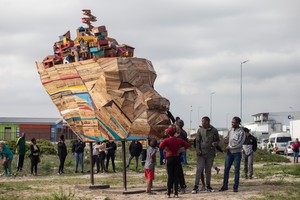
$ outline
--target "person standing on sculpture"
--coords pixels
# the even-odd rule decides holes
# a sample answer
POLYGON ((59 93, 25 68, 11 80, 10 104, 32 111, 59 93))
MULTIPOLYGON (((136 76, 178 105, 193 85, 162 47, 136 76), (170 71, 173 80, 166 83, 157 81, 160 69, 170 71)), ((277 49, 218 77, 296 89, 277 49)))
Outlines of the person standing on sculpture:
POLYGON ((225 163, 224 176, 223 181, 223 185, 219 191, 224 191, 228 190, 228 184, 230 168, 234 162, 234 179, 233 192, 238 192, 239 183, 240 171, 240 165, 242 157, 242 147, 245 140, 245 133, 242 127, 240 127, 241 119, 238 117, 233 117, 232 122, 232 127, 230 131, 228 136, 224 138, 224 143, 228 145, 227 146, 225 150, 227 151, 225 163))
POLYGON ((211 125, 210 122, 210 118, 206 116, 204 117, 203 117, 201 121, 202 125, 198 130, 196 136, 196 144, 197 164, 197 168, 194 187, 192 191, 192 193, 198 193, 199 189, 198 188, 199 182, 203 174, 203 170, 205 169, 206 187, 206 191, 210 192, 214 191, 211 186, 211 171, 216 153, 216 146, 218 146, 220 140, 219 137, 218 130, 211 125))
POLYGON ((20 135, 22 136, 18 138, 16 144, 17 148, 16 149, 16 153, 18 154, 17 167, 17 172, 20 171, 22 171, 23 167, 24 161, 26 150, 26 145, 25 134, 24 132, 20 135))

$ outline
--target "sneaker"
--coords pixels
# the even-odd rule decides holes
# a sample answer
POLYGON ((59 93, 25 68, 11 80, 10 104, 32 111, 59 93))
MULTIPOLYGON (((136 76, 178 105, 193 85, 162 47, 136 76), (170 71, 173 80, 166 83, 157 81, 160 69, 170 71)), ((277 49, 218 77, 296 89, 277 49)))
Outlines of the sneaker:
POLYGON ((235 188, 234 187, 233 192, 238 192, 238 190, 239 189, 235 188))
POLYGON ((192 194, 195 194, 199 192, 199 191, 198 187, 195 186, 192 191, 192 194))
POLYGON ((219 191, 222 192, 228 190, 228 188, 225 188, 223 185, 219 191))
POLYGON ((214 192, 213 188, 209 187, 211 186, 209 185, 206 186, 206 191, 209 192, 214 192))

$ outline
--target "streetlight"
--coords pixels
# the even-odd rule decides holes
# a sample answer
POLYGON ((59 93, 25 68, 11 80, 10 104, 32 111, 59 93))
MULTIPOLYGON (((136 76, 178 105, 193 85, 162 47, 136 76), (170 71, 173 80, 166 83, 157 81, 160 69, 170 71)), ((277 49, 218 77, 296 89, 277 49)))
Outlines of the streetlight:
POLYGON ((203 106, 198 106, 198 122, 196 123, 200 123, 200 108, 203 106))
POLYGON ((212 121, 212 95, 216 93, 215 92, 211 92, 210 95, 210 121, 212 121))
POLYGON ((229 113, 227 113, 226 116, 226 126, 225 126, 228 130, 228 117, 229 113))
POLYGON ((246 61, 241 62, 240 69, 240 116, 242 122, 242 65, 250 60, 246 60, 246 61))
POLYGON ((191 133, 192 120, 192 104, 190 107, 190 131, 191 133))

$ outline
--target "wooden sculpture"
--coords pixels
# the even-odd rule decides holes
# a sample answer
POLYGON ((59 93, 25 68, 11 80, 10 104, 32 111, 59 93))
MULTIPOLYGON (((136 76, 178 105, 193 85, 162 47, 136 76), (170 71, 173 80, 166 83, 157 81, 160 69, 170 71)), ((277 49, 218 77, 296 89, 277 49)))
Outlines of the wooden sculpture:
POLYGON ((73 41, 70 36, 69 32, 61 36, 59 41, 54 44, 54 55, 47 56, 42 62, 36 62, 41 81, 45 89, 58 109, 61 115, 77 135, 84 141, 121 140, 127 140, 144 139, 150 136, 160 138, 166 128, 171 124, 167 114, 169 107, 169 101, 154 90, 154 82, 157 76, 151 62, 145 59, 139 58, 133 58, 133 52, 134 48, 123 44, 119 45, 115 39, 109 38, 105 26, 95 27, 90 24, 96 20, 89 10, 82 10, 87 17, 83 18, 83 22, 88 24, 88 28, 81 27, 77 29, 77 38, 73 41))

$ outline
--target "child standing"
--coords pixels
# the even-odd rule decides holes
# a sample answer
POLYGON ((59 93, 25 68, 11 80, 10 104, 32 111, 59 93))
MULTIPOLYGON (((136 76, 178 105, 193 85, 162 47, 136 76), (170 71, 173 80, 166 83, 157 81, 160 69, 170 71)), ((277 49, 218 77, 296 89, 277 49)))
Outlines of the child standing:
POLYGON ((156 150, 157 145, 157 141, 154 139, 150 139, 148 148, 147 149, 147 155, 145 164, 144 169, 145 176, 146 180, 146 193, 149 194, 156 194, 152 192, 151 189, 153 183, 154 177, 155 168, 156 160, 156 156, 157 148, 156 150))

